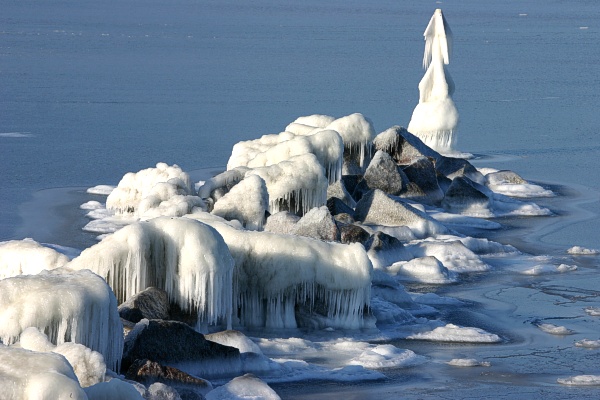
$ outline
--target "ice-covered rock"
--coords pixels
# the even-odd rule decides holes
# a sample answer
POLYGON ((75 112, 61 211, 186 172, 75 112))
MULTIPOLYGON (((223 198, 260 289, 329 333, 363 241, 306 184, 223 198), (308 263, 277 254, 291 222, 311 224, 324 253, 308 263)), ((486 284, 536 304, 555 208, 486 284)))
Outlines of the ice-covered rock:
MULTIPOLYGON (((299 117, 291 124, 301 124, 307 126, 313 127, 324 128, 330 124, 335 121, 335 117, 327 115, 317 114, 312 114, 314 115, 304 116, 299 117)), ((284 130, 288 131, 293 132, 293 130, 287 129, 291 126, 289 126, 284 130)))
POLYGON ((398 274, 399 277, 410 280, 414 280, 419 282, 435 284, 444 284, 456 282, 457 278, 456 273, 450 271, 438 260, 433 255, 421 258, 415 258, 407 262, 401 261, 393 264, 387 269, 391 273, 398 274))
POLYGON ((246 173, 246 177, 257 175, 265 181, 269 196, 269 212, 273 214, 281 211, 290 211, 302 215, 312 208, 324 205, 326 201, 328 182, 323 168, 313 154, 304 154, 273 165, 251 169, 246 173))
POLYGON ((200 197, 189 194, 190 189, 181 179, 175 178, 165 182, 160 182, 155 184, 145 195, 139 202, 134 214, 143 219, 149 219, 161 216, 178 217, 191 213, 195 208, 204 209, 206 208, 204 201, 200 197))
POLYGON ((237 348, 241 353, 250 353, 262 354, 262 352, 258 346, 249 338, 241 332, 236 330, 227 330, 225 331, 217 332, 205 335, 206 339, 223 345, 237 348))
POLYGON ((256 175, 250 175, 231 188, 231 190, 215 202, 212 211, 212 213, 228 220, 234 219, 239 220, 246 229, 257 230, 262 230, 266 217, 266 213, 269 208, 269 196, 266 185, 263 179, 256 175))
POLYGON ((149 320, 144 319, 136 324, 135 328, 128 334, 125 340, 122 363, 123 371, 127 371, 135 361, 147 359, 165 366, 174 367, 192 375, 210 377, 229 375, 233 375, 240 372, 241 368, 240 354, 237 349, 206 340, 204 336, 182 322, 173 321, 149 320))
POLYGON ((135 173, 130 172, 123 176, 118 185, 109 195, 106 202, 107 209, 112 210, 118 214, 131 214, 136 212, 141 201, 152 193, 153 189, 157 184, 169 182, 172 188, 180 189, 185 195, 192 195, 192 190, 189 175, 176 165, 169 166, 165 163, 158 163, 155 168, 148 168, 135 173))
POLYGON ((297 305, 306 304, 316 311, 322 310, 329 326, 355 329, 366 325, 363 318, 365 307, 369 304, 372 266, 363 247, 358 243, 349 245, 325 242, 304 237, 252 231, 240 230, 218 220, 209 214, 204 213, 191 216, 212 225, 224 238, 235 260, 234 295, 234 307, 238 312, 241 324, 250 327, 267 327, 286 328, 297 327, 295 309, 297 305))
POLYGON ((340 242, 345 244, 350 243, 360 243, 366 246, 369 241, 371 234, 361 227, 355 224, 347 224, 339 223, 338 226, 340 233, 340 242))
POLYGON ((373 141, 374 149, 383 151, 389 154, 396 163, 400 165, 408 165, 422 157, 430 158, 434 163, 438 163, 443 157, 437 152, 429 147, 420 139, 408 131, 403 127, 396 125, 378 134, 373 141))
POLYGON ((149 287, 136 294, 123 303, 118 307, 119 315, 124 319, 136 323, 143 319, 169 319, 170 311, 169 297, 167 292, 162 289, 154 287, 149 287))
POLYGON ((370 148, 370 144, 375 136, 375 131, 372 122, 359 113, 355 113, 344 117, 339 118, 330 123, 325 129, 334 130, 340 134, 343 140, 345 149, 344 151, 345 155, 351 158, 345 157, 345 165, 348 161, 355 162, 361 168, 363 167, 370 148), (351 156, 356 154, 356 158, 351 156))
POLYGON ((432 341, 449 342, 480 343, 496 343, 501 341, 501 339, 498 335, 487 332, 483 329, 471 327, 463 327, 452 324, 447 324, 447 325, 436 328, 428 332, 418 333, 408 336, 407 339, 428 340, 432 341))
POLYGON ((125 375, 126 379, 138 382, 146 386, 150 386, 156 383, 160 383, 165 384, 181 392, 187 391, 195 393, 203 396, 213 389, 213 385, 207 380, 191 375, 176 368, 162 365, 160 363, 146 359, 136 359, 127 370, 125 375))
POLYGON ((51 248, 42 245, 31 239, 26 239, 22 240, 15 240, 0 242, 0 279, 21 275, 28 275, 37 274, 43 270, 49 270, 61 267, 69 262, 69 258, 65 255, 51 248))
POLYGON ((73 399, 86 400, 89 399, 79 384, 76 376, 71 366, 64 357, 56 353, 36 352, 16 347, 0 345, 0 393, 3 399, 23 400, 28 399, 69 400, 73 399))
POLYGON ((407 129, 422 139, 427 145, 440 152, 452 152, 456 141, 455 132, 458 122, 458 113, 452 99, 452 95, 454 91, 454 83, 445 67, 449 63, 452 34, 440 8, 436 9, 424 33, 426 42, 423 66, 426 70, 425 74, 419 84, 419 103, 414 110, 407 129))
POLYGON ((99 383, 95 385, 85 388, 85 393, 87 396, 88 400, 144 400, 143 394, 144 395, 148 394, 146 388, 142 387, 136 387, 134 383, 126 382, 120 379, 115 378, 108 381, 99 383))
POLYGON ((226 194, 229 190, 243 179, 244 179, 245 174, 249 169, 246 167, 238 167, 223 172, 205 181, 199 183, 197 196, 206 201, 208 211, 212 211, 212 206, 215 202, 226 194))
POLYGON ((468 161, 461 158, 445 157, 441 157, 435 164, 436 171, 447 178, 452 180, 457 177, 465 177, 478 184, 485 185, 486 181, 485 177, 468 161))
POLYGON ((73 271, 63 268, 45 271, 37 275, 24 275, 0 280, 0 338, 4 344, 11 344, 19 341, 21 333, 31 326, 47 333, 51 343, 59 345, 68 342, 79 343, 102 354, 108 367, 118 370, 123 346, 122 326, 117 310, 117 304, 115 296, 103 279, 89 270, 73 271))
POLYGON ((369 187, 372 189, 378 189, 388 194, 397 195, 404 189, 407 183, 408 179, 404 173, 399 170, 398 166, 392 159, 389 154, 380 150, 375 153, 364 174, 364 179, 369 187))
POLYGON ((264 226, 264 230, 269 232, 281 234, 293 234, 296 225, 300 219, 300 217, 296 215, 286 211, 281 211, 268 217, 266 225, 264 226))
POLYGON ((446 233, 448 230, 441 224, 430 217, 425 213, 417 209, 399 198, 390 196, 379 190, 376 189, 365 194, 357 204, 355 211, 355 219, 367 224, 387 226, 407 226, 418 237, 423 237, 446 233))
POLYGON ((251 374, 247 374, 235 378, 226 384, 213 390, 206 395, 206 400, 245 400, 250 399, 273 400, 280 400, 280 398, 274 390, 269 387, 266 383, 257 377, 251 374))
POLYGON ((89 269, 106 279, 119 300, 123 301, 149 287, 154 286, 165 290, 169 295, 169 300, 179 305, 184 311, 197 312, 199 324, 229 323, 231 317, 232 281, 234 262, 227 246, 219 234, 212 227, 188 218, 173 218, 161 217, 149 221, 136 223, 125 227, 104 239, 99 243, 87 249, 68 264, 71 269, 89 269))
POLYGON ((412 258, 416 258, 432 256, 441 262, 448 269, 459 273, 472 272, 480 272, 489 270, 490 266, 481 260, 481 258, 466 246, 459 239, 451 240, 441 240, 427 239, 422 241, 412 242, 405 247, 412 258))

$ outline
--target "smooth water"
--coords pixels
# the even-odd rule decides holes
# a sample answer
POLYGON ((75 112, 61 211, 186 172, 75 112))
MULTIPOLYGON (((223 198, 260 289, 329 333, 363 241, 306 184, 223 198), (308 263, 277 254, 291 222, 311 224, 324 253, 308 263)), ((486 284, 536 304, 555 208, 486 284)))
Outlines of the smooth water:
MULTIPOLYGON (((494 239, 523 245, 525 249, 559 252, 573 245, 600 248, 599 216, 600 93, 600 6, 596 0, 415 2, 369 1, 236 2, 232 1, 151 0, 65 1, 56 2, 0 0, 0 240, 28 237, 65 245, 80 244, 66 230, 80 231, 82 217, 75 208, 83 188, 101 184, 115 184, 127 172, 154 166, 158 162, 176 163, 188 171, 225 166, 234 142, 279 132, 298 116, 319 113, 338 117, 359 111, 372 120, 378 133, 395 124, 406 126, 418 99, 418 83, 422 76, 423 31, 435 8, 442 8, 454 34, 454 49, 448 69, 457 87, 453 97, 461 117, 458 133, 458 149, 478 155, 475 165, 513 170, 529 180, 560 185, 564 194, 546 203, 560 215, 542 220, 525 218, 500 221, 519 228, 511 236, 499 231, 494 239)), ((563 376, 576 364, 589 373, 593 353, 574 353, 557 362, 558 344, 536 340, 539 333, 529 326, 510 346, 486 352, 490 346, 477 347, 476 353, 500 363, 500 369, 479 373, 478 384, 470 384, 471 371, 448 372, 412 370, 398 374, 389 385, 324 388, 319 398, 336 398, 340 389, 350 398, 365 398, 363 389, 384 399, 412 391, 415 397, 454 393, 480 397, 482 385, 504 388, 495 394, 528 393, 519 388, 527 378, 565 398, 586 393, 556 386, 556 376, 563 376), (550 358, 552 373, 542 357, 522 356, 522 362, 501 364, 532 345, 557 350, 550 358), (537 369, 528 364, 532 359, 547 367, 537 369), (461 386, 444 388, 444 378, 461 386)), ((485 311, 462 311, 498 330, 503 320, 492 321, 509 310, 513 317, 507 331, 532 318, 559 316, 556 297, 568 296, 521 282, 509 291, 504 277, 497 277, 483 289, 475 284, 446 288, 447 295, 481 300, 485 311), (525 307, 535 293, 550 307, 532 310, 525 307)), ((597 282, 593 262, 573 276, 571 284, 598 298, 592 286, 597 282)), ((435 359, 435 345, 414 349, 435 359)), ((307 387, 280 388, 290 398, 307 387)), ((545 286, 559 285, 548 277, 545 286)), ((581 335, 595 331, 588 326, 581 335)))

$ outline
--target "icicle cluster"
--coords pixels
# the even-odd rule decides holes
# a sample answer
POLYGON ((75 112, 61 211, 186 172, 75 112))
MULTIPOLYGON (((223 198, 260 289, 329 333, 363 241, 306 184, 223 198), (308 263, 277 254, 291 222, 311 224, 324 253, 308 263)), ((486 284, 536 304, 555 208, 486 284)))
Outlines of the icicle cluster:
POLYGON ((310 153, 294 157, 288 160, 269 166, 251 169, 247 172, 245 176, 257 175, 265 181, 269 196, 269 212, 273 214, 291 207, 291 211, 305 213, 312 208, 321 206, 325 204, 328 184, 323 168, 319 163, 314 155, 310 153))
POLYGON ((263 232, 238 230, 205 212, 191 216, 212 225, 223 237, 229 247, 235 261, 234 288, 234 310, 238 310, 239 323, 246 326, 281 328, 297 327, 295 311, 297 305, 304 305, 312 309, 325 307, 328 320, 335 327, 356 329, 364 326, 363 311, 369 305, 372 265, 362 245, 358 244, 347 245, 327 242, 301 237, 263 232))
POLYGON ((185 311, 197 310, 199 324, 215 324, 225 320, 230 326, 231 308, 231 286, 234 262, 225 243, 219 234, 211 227, 190 219, 161 217, 127 226, 104 239, 99 243, 84 251, 70 263, 69 267, 76 269, 90 269, 105 279, 113 290, 120 302, 151 286, 163 289, 169 294, 170 301, 176 303, 185 311))
POLYGON ((436 9, 424 33, 426 43, 424 52, 423 67, 427 70, 419 85, 420 98, 407 129, 422 140, 425 144, 437 151, 444 153, 452 152, 456 141, 455 130, 458 123, 458 113, 451 97, 454 91, 454 84, 444 65, 448 65, 452 46, 452 34, 440 8, 436 9))
POLYGON ((113 293, 102 278, 88 270, 73 271, 63 267, 50 271, 44 271, 37 275, 24 275, 0 280, 0 338, 4 344, 11 344, 19 341, 20 334, 28 327, 35 327, 46 334, 51 342, 58 345, 67 342, 79 343, 102 354, 107 365, 114 370, 119 369, 123 346, 122 324, 117 309, 117 302, 113 293))

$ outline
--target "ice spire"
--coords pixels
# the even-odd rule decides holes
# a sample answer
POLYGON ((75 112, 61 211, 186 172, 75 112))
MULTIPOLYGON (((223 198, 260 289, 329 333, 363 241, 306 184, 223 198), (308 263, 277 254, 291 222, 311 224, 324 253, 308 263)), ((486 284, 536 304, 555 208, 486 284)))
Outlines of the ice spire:
POLYGON ((423 66, 426 70, 425 74, 419 84, 419 90, 420 94, 419 103, 414 109, 411 120, 407 129, 422 140, 425 144, 442 153, 450 153, 455 152, 453 148, 456 141, 455 132, 458 121, 458 113, 451 97, 454 91, 454 84, 444 65, 449 65, 452 43, 452 33, 440 9, 436 9, 424 33, 424 37, 426 41, 423 62, 423 66))

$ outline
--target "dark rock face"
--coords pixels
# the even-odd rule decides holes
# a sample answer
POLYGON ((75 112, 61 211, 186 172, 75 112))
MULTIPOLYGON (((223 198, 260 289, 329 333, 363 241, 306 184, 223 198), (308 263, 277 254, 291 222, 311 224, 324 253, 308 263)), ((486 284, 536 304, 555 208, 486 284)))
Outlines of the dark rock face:
POLYGON ((353 224, 339 224, 340 234, 340 241, 345 244, 352 243, 360 243, 366 246, 366 244, 369 240, 371 236, 366 230, 357 225, 353 224))
POLYGON ((351 194, 355 191, 356 187, 358 184, 362 179, 362 174, 360 175, 343 175, 341 179, 341 182, 343 186, 347 191, 347 192, 351 194))
POLYGON ((366 245, 367 251, 382 251, 389 250, 398 249, 403 247, 402 243, 394 237, 389 235, 382 232, 375 232, 370 238, 366 245))
POLYGON ((124 319, 136 323, 144 318, 149 319, 170 319, 170 306, 167 292, 161 289, 154 287, 150 287, 132 297, 118 307, 119 315, 124 319))
POLYGON ((373 142, 376 150, 381 150, 387 152, 398 165, 409 165, 416 159, 422 157, 430 158, 436 162, 442 158, 443 156, 427 146, 417 137, 408 132, 404 127, 394 126, 376 136, 373 142))
POLYGON ((186 324, 175 321, 151 320, 141 320, 125 339, 125 343, 122 362, 122 371, 127 371, 135 361, 145 359, 157 362, 163 365, 179 365, 194 364, 194 368, 210 373, 213 369, 210 364, 215 363, 219 365, 231 365, 233 369, 241 369, 240 351, 232 347, 220 345, 206 340, 203 335, 195 331, 186 324))
POLYGON ((417 159, 412 163, 403 169, 409 181, 417 187, 423 194, 422 196, 407 194, 402 194, 401 197, 405 197, 428 204, 434 205, 440 203, 444 195, 438 183, 437 172, 432 162, 427 157, 422 157, 417 159))
POLYGON ((188 398, 194 398, 190 395, 195 394, 200 399, 213 388, 212 384, 208 381, 188 374, 176 368, 160 365, 159 363, 145 359, 138 359, 130 366, 125 375, 126 379, 132 380, 141 383, 146 386, 149 386, 156 382, 162 383, 171 387, 180 393, 186 393, 188 398))
MULTIPOLYGON (((342 180, 339 180, 331 184, 330 184, 327 190, 327 195, 328 199, 331 198, 337 198, 341 200, 346 205, 351 209, 355 208, 356 203, 352 197, 350 193, 345 186, 342 180)), ((356 180, 355 184, 359 182, 356 180)))
POLYGON ((378 150, 365 172, 364 179, 369 187, 369 188, 382 190, 383 192, 394 195, 399 194, 405 187, 407 180, 405 175, 399 170, 395 161, 391 158, 389 154, 381 150, 378 150))
POLYGON ((450 179, 454 179, 456 177, 466 177, 475 182, 483 185, 486 181, 485 177, 471 164, 467 160, 458 158, 446 157, 442 157, 442 159, 435 164, 436 170, 450 179))
POLYGON ((487 208, 489 204, 489 200, 488 196, 478 189, 472 181, 465 177, 455 177, 448 189, 442 202, 442 205, 445 209, 453 211, 463 211, 471 207, 487 208))
POLYGON ((333 216, 344 213, 351 216, 354 214, 354 210, 348 206, 340 199, 336 197, 331 197, 327 199, 326 205, 329 211, 333 216))

